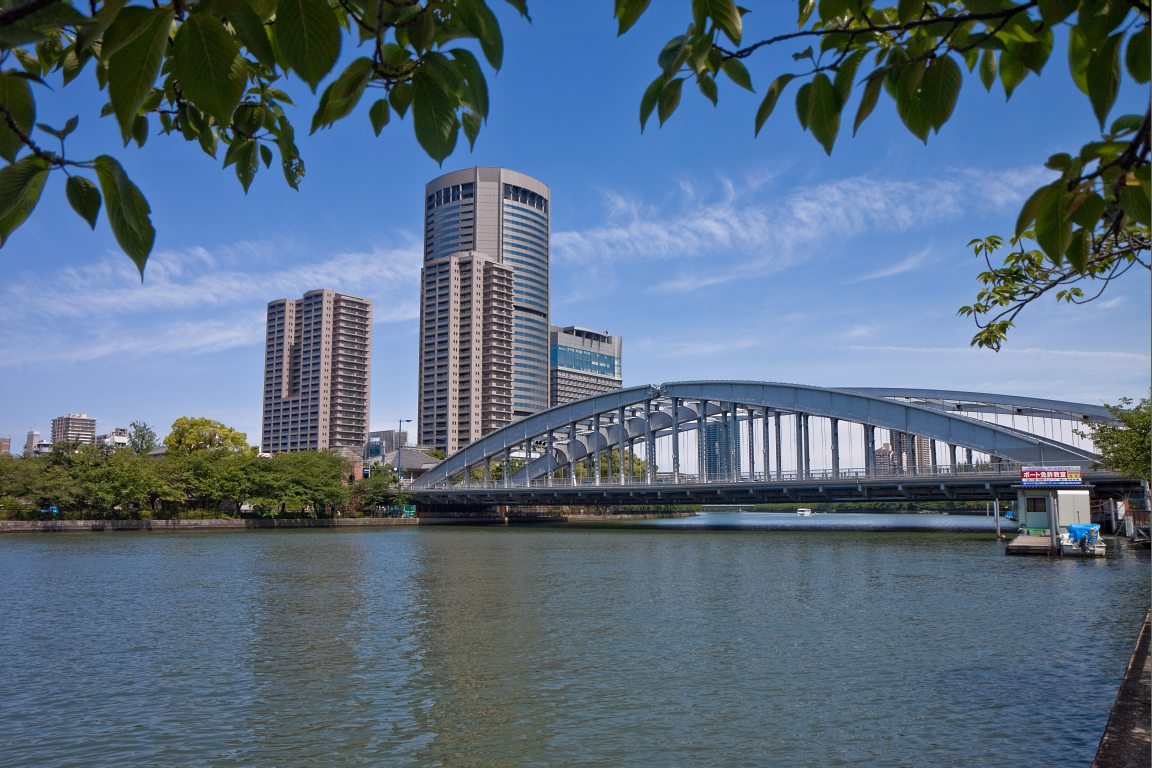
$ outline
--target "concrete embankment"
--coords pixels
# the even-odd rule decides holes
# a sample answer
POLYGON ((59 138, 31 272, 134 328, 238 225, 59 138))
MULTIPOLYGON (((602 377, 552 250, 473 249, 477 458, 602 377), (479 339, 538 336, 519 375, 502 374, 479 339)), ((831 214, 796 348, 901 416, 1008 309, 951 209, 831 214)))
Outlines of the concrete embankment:
POLYGON ((297 519, 248 518, 240 519, 108 520, 0 521, 0 533, 140 531, 201 531, 255 529, 335 528, 364 528, 459 523, 459 520, 435 518, 365 518, 297 519))
POLYGON ((1093 768, 1148 768, 1152 759, 1152 662, 1150 658, 1150 636, 1152 632, 1152 612, 1146 616, 1098 749, 1095 759, 1092 764, 1093 768))

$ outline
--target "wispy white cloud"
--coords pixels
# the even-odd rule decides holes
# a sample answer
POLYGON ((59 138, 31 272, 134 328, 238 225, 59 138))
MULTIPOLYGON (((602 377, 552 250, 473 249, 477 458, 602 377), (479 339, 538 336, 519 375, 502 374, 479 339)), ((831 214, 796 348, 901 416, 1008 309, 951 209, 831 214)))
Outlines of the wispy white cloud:
POLYGON ((933 262, 930 251, 922 250, 903 259, 896 263, 856 277, 847 281, 850 284, 890 277, 901 274, 915 271, 929 265, 933 262))
POLYGON ((685 340, 669 342, 664 341, 638 342, 636 346, 638 350, 643 350, 646 357, 672 359, 686 358, 693 359, 722 357, 747 350, 760 348, 764 346, 763 340, 755 338, 740 338, 717 340, 710 339, 700 340, 685 340))
MULTIPOLYGON (((1147 365, 1152 363, 1152 355, 1141 353, 1112 350, 1059 349, 1034 347, 1013 348, 1012 357, 1071 358, 1081 360, 1127 362, 1147 365)), ((989 351, 968 346, 939 347, 935 346, 863 345, 845 345, 841 349, 854 352, 918 355, 944 355, 948 356, 965 355, 988 355, 989 351)))
MULTIPOLYGON (((617 190, 604 192, 605 222, 585 229, 553 232, 553 258, 561 265, 578 265, 601 272, 639 262, 664 262, 676 266, 677 272, 647 285, 649 291, 673 293, 770 274, 808 260, 861 236, 899 233, 961 220, 973 210, 997 210, 1010 201, 1020 201, 1041 176, 1033 169, 988 172, 959 170, 942 178, 914 181, 885 178, 854 177, 801 187, 781 196, 769 180, 761 178, 738 182, 726 178, 708 188, 681 179, 667 200, 651 201, 617 190), (722 260, 723 270, 714 268, 722 260)), ((857 279, 862 280, 908 271, 930 263, 927 251, 884 269, 857 279)))
POLYGON ((55 272, 18 276, 0 290, 0 356, 12 365, 58 361, 89 361, 105 358, 207 353, 263 343, 264 308, 270 300, 296 296, 315 288, 330 288, 373 299, 375 323, 411 321, 418 313, 418 277, 422 249, 410 236, 395 247, 381 246, 362 251, 338 251, 320 258, 303 258, 303 247, 293 242, 244 242, 212 251, 199 247, 155 253, 150 260, 143 283, 129 261, 119 254, 55 272))

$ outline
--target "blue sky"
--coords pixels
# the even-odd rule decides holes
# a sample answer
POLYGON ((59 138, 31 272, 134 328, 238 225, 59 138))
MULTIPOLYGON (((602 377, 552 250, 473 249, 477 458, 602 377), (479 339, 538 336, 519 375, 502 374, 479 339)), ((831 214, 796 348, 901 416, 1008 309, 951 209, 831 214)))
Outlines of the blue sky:
MULTIPOLYGON (((216 418, 259 440, 266 302, 323 287, 369 297, 375 304, 371 427, 385 430, 416 414, 417 323, 423 184, 441 173, 474 165, 500 165, 530 174, 552 187, 552 320, 622 335, 626 386, 692 379, 746 379, 830 386, 899 386, 972 390, 1100 403, 1148 393, 1150 360, 1148 275, 1137 269, 1094 304, 1073 309, 1048 300, 1026 311, 1003 352, 969 348, 974 326, 955 309, 974 299, 980 262, 965 245, 970 238, 1009 231, 1027 194, 1052 176, 1041 165, 1053 151, 1075 151, 1096 130, 1090 104, 1071 84, 1059 50, 1042 77, 1024 82, 1010 101, 967 80, 954 118, 925 146, 903 128, 887 100, 852 139, 849 118, 831 158, 797 125, 789 90, 758 139, 753 136, 753 114, 771 77, 792 67, 789 48, 757 56, 749 64, 759 95, 724 85, 718 109, 688 89, 679 111, 666 126, 639 131, 638 105, 662 45, 687 23, 688 3, 659 3, 627 36, 617 38, 609 0, 592 3, 535 2, 530 24, 504 8, 505 67, 490 77, 491 115, 471 153, 465 142, 440 167, 419 149, 406 119, 374 138, 364 108, 330 129, 305 137, 315 100, 301 92, 294 114, 308 172, 299 193, 287 188, 277 168, 261 172, 246 196, 231 171, 179 139, 154 135, 144 149, 120 149, 113 120, 98 117, 102 99, 71 86, 41 100, 39 120, 58 125, 78 113, 81 125, 70 155, 115 154, 150 200, 159 235, 143 284, 102 221, 93 234, 64 202, 63 179, 51 179, 37 212, 0 252, 0 431, 19 450, 29 428, 48 433, 52 417, 76 411, 96 417, 101 433, 139 419, 163 435, 180 415, 216 418)), ((746 18, 747 41, 778 34, 794 23, 792 3, 767 3, 746 18)), ((1127 88, 1113 114, 1145 108, 1147 89, 1127 88)))

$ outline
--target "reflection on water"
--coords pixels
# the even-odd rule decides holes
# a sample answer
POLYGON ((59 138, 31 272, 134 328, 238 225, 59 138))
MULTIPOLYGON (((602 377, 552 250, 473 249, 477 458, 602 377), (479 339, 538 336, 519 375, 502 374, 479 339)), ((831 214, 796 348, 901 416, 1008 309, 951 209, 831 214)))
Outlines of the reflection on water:
POLYGON ((1113 547, 1105 561, 1010 557, 986 534, 668 530, 409 529, 380 531, 276 531, 223 534, 117 534, 0 537, 0 650, 9 661, 0 679, 0 753, 6 766, 627 765, 1086 765, 1091 761, 1149 596, 1148 555, 1113 547))

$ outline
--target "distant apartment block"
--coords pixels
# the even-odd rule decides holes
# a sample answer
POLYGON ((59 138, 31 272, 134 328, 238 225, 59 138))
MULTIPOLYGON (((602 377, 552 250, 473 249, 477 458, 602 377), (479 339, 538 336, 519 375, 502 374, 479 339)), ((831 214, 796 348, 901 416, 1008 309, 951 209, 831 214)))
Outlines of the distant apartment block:
POLYGON ((445 174, 428 183, 425 189, 425 242, 421 289, 420 373, 417 424, 419 444, 451 452, 516 419, 547 409, 550 397, 548 336, 549 316, 550 188, 530 176, 500 167, 477 167, 445 174))
POLYGON ((11 455, 11 437, 0 437, 0 456, 4 456, 11 455))
POLYGON ((395 452, 398 448, 407 447, 407 431, 392 430, 370 431, 364 455, 367 460, 381 459, 384 455, 395 452))
POLYGON ((575 326, 559 327, 550 325, 549 332, 550 366, 550 403, 554 406, 622 388, 622 337, 575 326))
POLYGON ((310 450, 346 449, 359 457, 368 439, 371 335, 371 301, 325 289, 309 291, 299 300, 285 299, 270 302, 267 311, 265 373, 261 451, 271 453, 310 450))
POLYGON ((82 413, 69 413, 69 414, 52 419, 51 436, 51 442, 55 445, 72 444, 95 445, 95 434, 96 420, 82 413))
POLYGON ((740 443, 739 429, 731 429, 728 423, 707 423, 704 428, 704 457, 705 475, 710 480, 725 480, 732 479, 734 469, 738 468, 738 458, 740 443))
POLYGON ((95 436, 95 445, 105 446, 117 449, 126 448, 129 443, 129 430, 126 428, 116 428, 110 433, 95 436))

